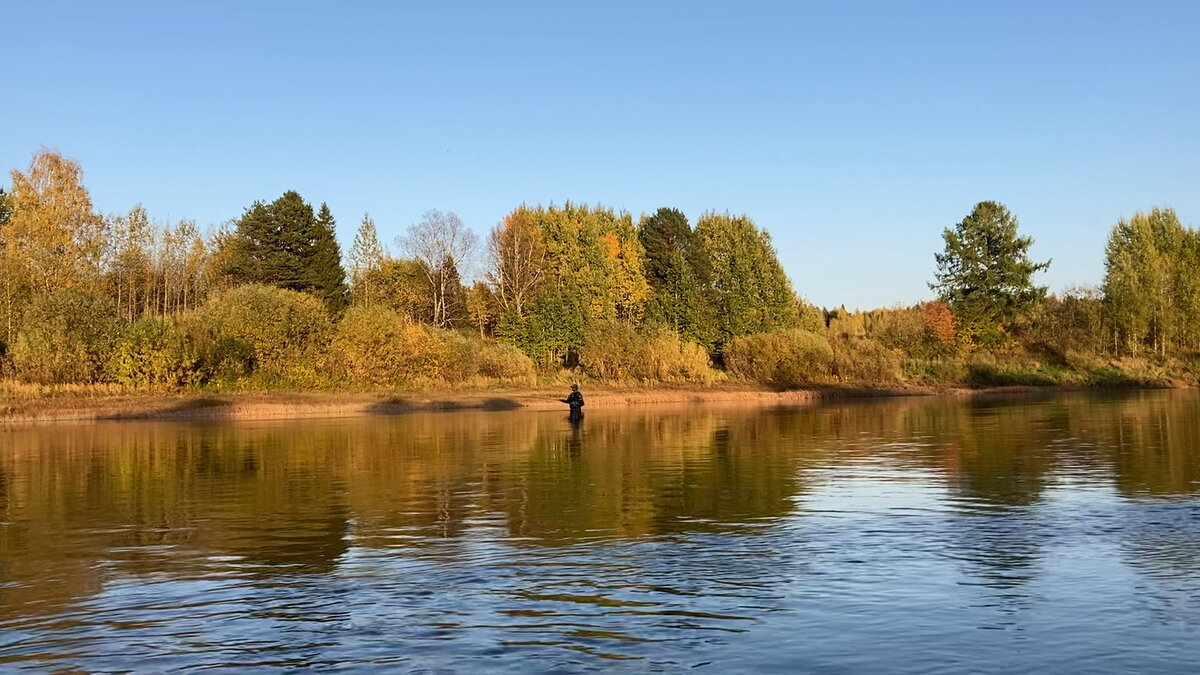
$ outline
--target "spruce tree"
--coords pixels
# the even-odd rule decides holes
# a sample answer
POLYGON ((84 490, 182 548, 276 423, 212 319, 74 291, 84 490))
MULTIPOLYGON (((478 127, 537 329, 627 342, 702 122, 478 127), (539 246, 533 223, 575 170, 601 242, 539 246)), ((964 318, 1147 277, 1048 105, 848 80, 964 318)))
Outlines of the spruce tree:
POLYGON ((323 299, 331 311, 343 309, 346 301, 345 273, 340 261, 340 250, 334 236, 334 220, 327 207, 322 205, 320 216, 315 215, 311 206, 295 191, 288 191, 271 203, 256 202, 239 218, 232 241, 226 271, 238 283, 262 283, 313 294, 323 299))
POLYGON ((645 251, 645 275, 652 292, 646 311, 646 320, 665 324, 687 338, 711 346, 714 340, 713 315, 707 292, 708 276, 707 261, 684 214, 676 209, 660 208, 655 214, 643 219, 639 227, 639 239, 645 251))
POLYGON ((1048 268, 1050 261, 1036 263, 1029 260, 1028 251, 1033 242, 1032 238, 1017 236, 1018 221, 1003 205, 991 201, 979 202, 970 214, 953 228, 944 230, 944 253, 934 254, 937 263, 936 282, 929 285, 951 309, 957 322, 985 344, 1004 342, 1007 333, 1018 320, 1026 316, 1045 296, 1047 288, 1034 285, 1032 275, 1048 268))
POLYGON ((312 239, 313 244, 310 258, 305 268, 308 291, 322 298, 331 311, 339 312, 345 309, 348 301, 348 291, 346 283, 346 274, 342 265, 340 247, 336 239, 335 231, 336 223, 327 205, 322 203, 315 222, 312 239))

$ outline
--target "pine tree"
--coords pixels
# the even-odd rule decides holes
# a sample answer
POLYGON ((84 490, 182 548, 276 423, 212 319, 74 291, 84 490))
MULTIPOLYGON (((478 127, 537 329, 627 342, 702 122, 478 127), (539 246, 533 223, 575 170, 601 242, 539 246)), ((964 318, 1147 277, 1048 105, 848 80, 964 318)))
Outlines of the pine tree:
POLYGON ((1005 341, 1007 333, 1018 320, 1026 316, 1045 297, 1046 288, 1033 284, 1032 275, 1048 268, 1051 261, 1035 263, 1029 259, 1028 251, 1033 242, 1032 238, 1017 236, 1018 222, 1004 206, 996 202, 986 201, 977 204, 969 215, 952 229, 944 229, 945 250, 934 255, 937 263, 936 282, 929 284, 950 307, 959 325, 984 343, 997 343, 1005 341))

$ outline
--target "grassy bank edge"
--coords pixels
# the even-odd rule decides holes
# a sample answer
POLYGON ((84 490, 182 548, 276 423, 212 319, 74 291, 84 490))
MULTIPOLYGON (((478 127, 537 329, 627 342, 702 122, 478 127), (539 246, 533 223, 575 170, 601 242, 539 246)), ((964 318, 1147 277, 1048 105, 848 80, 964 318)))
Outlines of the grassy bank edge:
MULTIPOLYGON (((236 421, 351 417, 431 411, 492 410, 563 411, 564 390, 553 388, 501 390, 453 390, 352 392, 140 393, 115 389, 82 387, 29 396, 0 392, 0 426, 64 422, 91 422, 117 420, 236 421)), ((591 386, 586 389, 588 410, 667 404, 696 405, 713 403, 767 405, 807 405, 823 401, 883 397, 920 396, 1001 396, 1103 389, 1150 389, 1173 388, 1168 386, 1106 387, 1071 385, 982 387, 978 388, 903 386, 899 387, 828 387, 786 390, 777 390, 761 387, 728 385, 719 387, 658 386, 642 387, 591 386)))

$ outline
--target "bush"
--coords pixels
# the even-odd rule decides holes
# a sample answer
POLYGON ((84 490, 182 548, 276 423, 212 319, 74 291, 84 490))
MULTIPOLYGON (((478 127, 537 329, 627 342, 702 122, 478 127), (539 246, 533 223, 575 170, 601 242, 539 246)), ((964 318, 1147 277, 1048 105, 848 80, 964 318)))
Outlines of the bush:
POLYGON ((361 308, 349 309, 336 327, 328 352, 329 363, 335 372, 358 384, 390 386, 415 380, 438 378, 451 359, 448 345, 433 334, 433 329, 410 323, 401 315, 391 310, 379 307, 361 308))
POLYGON ((411 323, 403 316, 388 308, 350 308, 336 327, 328 352, 327 361, 333 373, 356 384, 383 386, 447 383, 456 384, 477 376, 530 383, 534 377, 534 363, 514 346, 474 338, 452 331, 411 323))
POLYGON ((269 286, 255 284, 233 288, 210 297, 196 317, 207 334, 203 341, 206 361, 212 361, 215 355, 210 350, 220 347, 230 353, 248 347, 253 355, 253 366, 270 373, 312 379, 315 373, 313 364, 326 348, 333 327, 323 304, 318 298, 302 293, 269 286))
POLYGON ((896 352, 871 339, 852 339, 832 341, 832 372, 841 382, 869 384, 897 382, 900 378, 901 359, 896 352))
POLYGON ((725 346, 725 362, 730 373, 738 377, 776 386, 787 387, 805 384, 816 384, 828 382, 832 371, 833 352, 824 336, 802 330, 789 330, 747 335, 733 340, 725 346))
POLYGON ((615 321, 595 323, 586 333, 579 354, 579 365, 589 374, 599 379, 614 381, 640 379, 644 371, 643 355, 644 341, 629 323, 615 321))
POLYGON ((116 382, 129 386, 148 389, 171 388, 199 383, 203 378, 201 362, 185 331, 175 322, 160 318, 147 317, 137 321, 126 328, 117 340, 108 362, 108 372, 116 382))
POLYGON ((536 378, 535 366, 532 360, 519 349, 513 345, 492 341, 479 341, 478 361, 476 369, 479 375, 489 378, 532 384, 536 378))
POLYGON ((670 330, 661 330, 644 339, 643 375, 647 380, 664 381, 709 382, 715 377, 707 350, 699 344, 683 340, 678 334, 670 330))
POLYGON ((620 321, 598 322, 587 332, 579 356, 580 365, 589 374, 601 380, 618 381, 632 380, 655 381, 709 381, 716 375, 710 365, 707 351, 699 345, 685 341, 674 331, 663 329, 646 336, 639 334, 630 324, 620 321))
POLYGON ((42 384, 89 383, 101 381, 115 338, 121 327, 115 304, 106 296, 72 290, 63 290, 34 298, 25 309, 10 353, 12 366, 17 376, 23 380, 42 384))

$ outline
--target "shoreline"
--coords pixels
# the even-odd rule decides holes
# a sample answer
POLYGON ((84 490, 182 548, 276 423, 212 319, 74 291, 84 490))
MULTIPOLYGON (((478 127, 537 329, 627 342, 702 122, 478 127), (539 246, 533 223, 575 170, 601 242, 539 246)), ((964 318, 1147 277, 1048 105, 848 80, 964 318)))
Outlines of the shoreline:
MULTIPOLYGON (((238 421, 339 418, 424 412, 479 411, 566 411, 560 400, 563 388, 542 387, 515 390, 382 391, 372 392, 103 393, 55 393, 32 397, 0 396, 0 426, 132 420, 185 421, 238 421)), ((647 388, 594 386, 585 390, 589 410, 665 404, 702 405, 711 403, 794 406, 809 405, 830 401, 921 396, 967 397, 1051 394, 1072 391, 1109 391, 1115 388, 1072 386, 1013 386, 970 389, 920 387, 868 388, 832 387, 781 391, 747 385, 705 388, 660 386, 647 388)))

